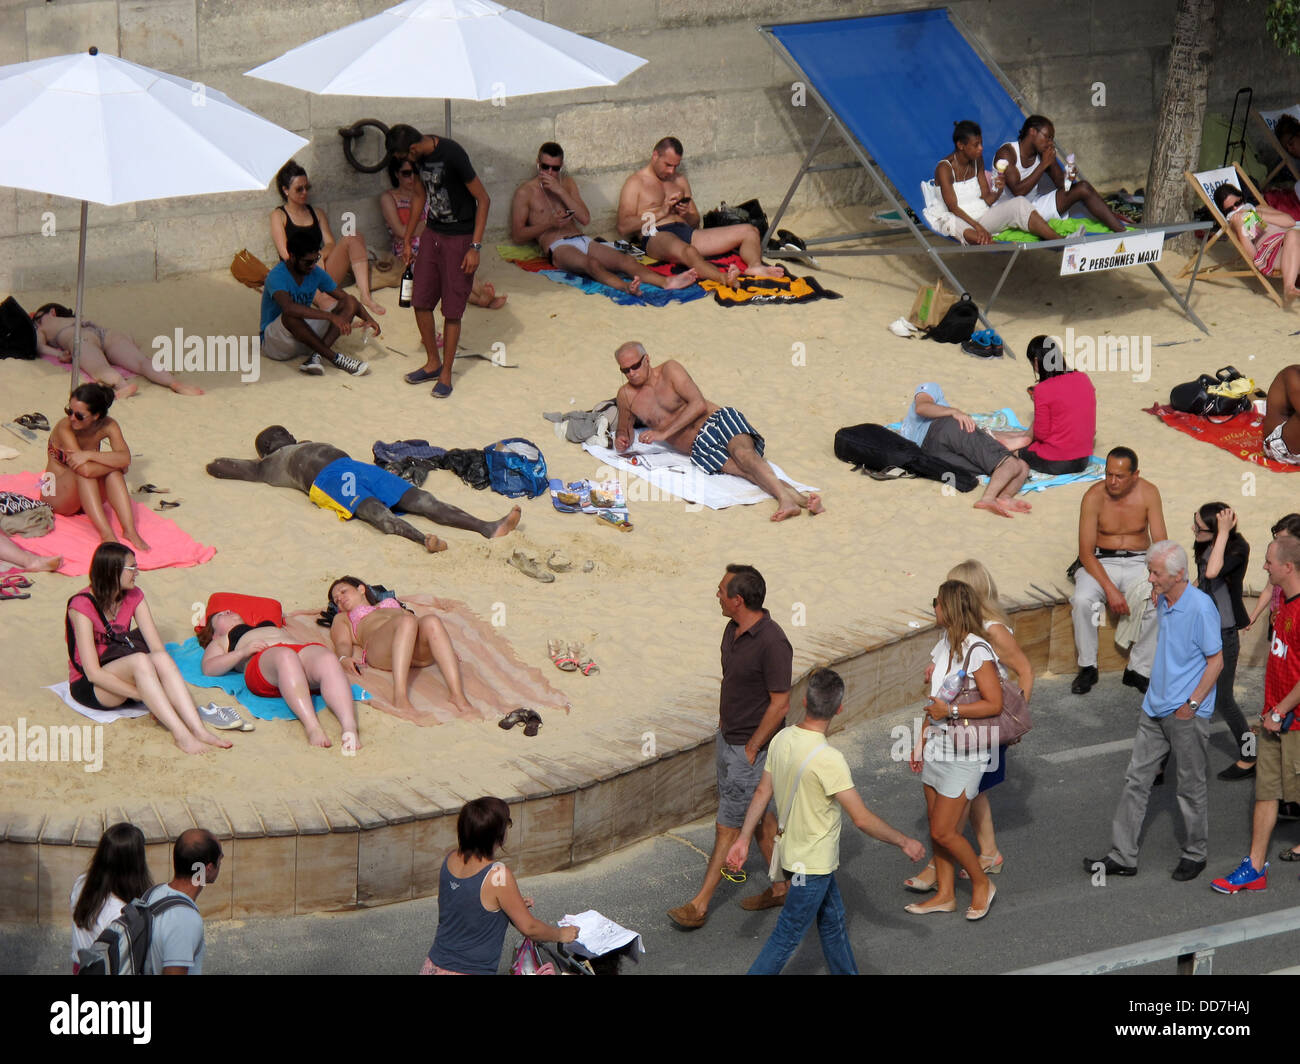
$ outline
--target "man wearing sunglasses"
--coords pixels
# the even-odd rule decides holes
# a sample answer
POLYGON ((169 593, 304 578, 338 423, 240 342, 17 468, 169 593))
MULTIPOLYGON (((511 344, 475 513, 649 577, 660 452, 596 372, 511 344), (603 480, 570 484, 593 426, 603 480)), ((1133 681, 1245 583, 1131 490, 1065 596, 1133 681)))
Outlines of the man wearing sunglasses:
POLYGON ((520 185, 514 195, 511 211, 512 240, 519 245, 536 242, 549 257, 554 266, 592 279, 623 292, 638 295, 643 284, 670 289, 684 288, 695 283, 698 277, 694 269, 670 276, 659 275, 630 256, 582 234, 582 227, 590 223, 590 213, 572 177, 561 174, 564 159, 562 146, 554 142, 545 142, 539 149, 536 175, 520 185))
POLYGON ((812 516, 825 510, 819 494, 811 492, 805 496, 779 478, 763 457, 765 442, 739 410, 707 401, 683 366, 673 359, 653 367, 642 343, 628 342, 618 348, 614 356, 626 381, 617 394, 618 428, 614 446, 619 453, 626 453, 634 443, 661 443, 690 456, 691 463, 709 474, 727 473, 746 479, 776 499, 778 506, 770 520, 780 521, 806 510, 812 516), (637 436, 633 427, 637 420, 647 427, 637 436))
POLYGON ((679 172, 683 153, 682 143, 676 137, 665 137, 655 145, 650 162, 627 179, 621 190, 618 212, 618 229, 620 234, 643 244, 649 254, 661 260, 681 264, 696 270, 700 278, 736 287, 740 273, 758 277, 783 277, 786 273, 779 267, 764 266, 761 257, 761 235, 753 225, 744 224, 701 229, 701 216, 694 202, 689 181, 679 172), (733 265, 724 274, 707 259, 736 251, 746 264, 743 272, 733 265))

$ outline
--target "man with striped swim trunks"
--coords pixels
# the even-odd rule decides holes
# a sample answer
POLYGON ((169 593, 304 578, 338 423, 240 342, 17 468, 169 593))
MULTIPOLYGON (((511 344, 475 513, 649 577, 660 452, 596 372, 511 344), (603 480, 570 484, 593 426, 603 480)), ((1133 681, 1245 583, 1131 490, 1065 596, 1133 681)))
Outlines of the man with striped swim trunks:
POLYGON ((709 474, 728 473, 748 480, 776 499, 778 506, 771 519, 778 522, 805 510, 810 514, 822 513, 824 507, 819 494, 804 495, 779 479, 764 458, 764 440, 737 409, 719 406, 705 399, 687 371, 675 359, 653 366, 642 343, 626 342, 614 354, 627 383, 617 393, 618 425, 615 446, 620 453, 626 452, 636 439, 633 427, 636 420, 649 427, 638 438, 643 443, 661 442, 689 456, 694 464, 709 474))

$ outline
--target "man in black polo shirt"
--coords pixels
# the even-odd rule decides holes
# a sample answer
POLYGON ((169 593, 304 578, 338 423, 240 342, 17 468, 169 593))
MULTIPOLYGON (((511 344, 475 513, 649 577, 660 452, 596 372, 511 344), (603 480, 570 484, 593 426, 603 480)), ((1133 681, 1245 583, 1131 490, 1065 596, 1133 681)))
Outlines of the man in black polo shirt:
MULTIPOLYGON (((784 724, 792 685, 792 647, 782 630, 763 607, 766 589, 762 575, 751 566, 731 564, 719 584, 717 595, 723 614, 729 618, 721 643, 722 678, 716 756, 719 807, 714 846, 702 887, 691 901, 667 913, 677 925, 692 930, 705 924, 710 900, 718 885, 727 851, 740 835, 749 803, 765 769, 768 742, 784 724)), ((781 882, 740 903, 749 911, 783 905, 787 886, 781 882)), ((769 809, 755 834, 765 860, 770 862, 778 822, 769 809)))
POLYGON ((422 216, 428 224, 421 241, 414 277, 413 307, 426 355, 426 365, 405 375, 406 382, 416 384, 436 381, 432 394, 441 399, 452 394, 451 375, 464 309, 471 293, 491 200, 462 146, 450 139, 427 136, 408 125, 394 125, 386 136, 386 148, 393 157, 413 163, 421 178, 411 202, 404 239, 404 259, 411 261, 411 240, 422 216), (439 359, 433 310, 441 300, 444 317, 444 348, 439 359))

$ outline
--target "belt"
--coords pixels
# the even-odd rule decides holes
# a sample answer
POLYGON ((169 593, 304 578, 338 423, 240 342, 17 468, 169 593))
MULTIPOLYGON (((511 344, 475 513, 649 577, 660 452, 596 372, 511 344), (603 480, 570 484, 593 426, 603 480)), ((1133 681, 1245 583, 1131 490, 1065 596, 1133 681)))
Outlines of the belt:
POLYGON ((1141 550, 1136 551, 1113 549, 1095 548, 1095 556, 1101 558, 1111 558, 1144 557, 1147 551, 1141 550))

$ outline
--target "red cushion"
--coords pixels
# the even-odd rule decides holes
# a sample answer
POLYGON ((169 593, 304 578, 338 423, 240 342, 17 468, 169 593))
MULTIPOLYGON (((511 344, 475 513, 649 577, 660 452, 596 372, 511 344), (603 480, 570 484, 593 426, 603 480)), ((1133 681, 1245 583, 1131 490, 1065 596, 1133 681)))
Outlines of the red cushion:
POLYGON ((278 627, 283 625, 283 611, 281 603, 275 599, 241 594, 221 592, 212 594, 208 600, 204 616, 204 624, 195 626, 196 632, 200 631, 210 616, 225 610, 234 610, 247 624, 254 625, 270 620, 278 627))

